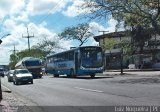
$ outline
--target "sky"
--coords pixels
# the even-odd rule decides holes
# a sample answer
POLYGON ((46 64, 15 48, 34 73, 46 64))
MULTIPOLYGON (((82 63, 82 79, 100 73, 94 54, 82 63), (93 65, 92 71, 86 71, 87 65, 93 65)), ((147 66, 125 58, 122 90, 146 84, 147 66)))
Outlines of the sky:
MULTIPOLYGON (((34 35, 34 38, 30 38, 30 44, 31 46, 35 45, 45 37, 52 40, 58 41, 58 39, 57 35, 62 32, 63 32, 66 27, 71 27, 81 23, 88 22, 90 27, 90 32, 91 32, 95 35, 103 35, 101 34, 103 33, 98 31, 103 31, 114 32, 115 30, 115 26, 117 22, 111 17, 110 17, 102 22, 102 20, 95 20, 89 21, 85 18, 81 18, 84 14, 84 10, 81 9, 80 5, 84 3, 84 1, 82 0, 0 0, 0 38, 2 38, 2 43, 0 46, 0 65, 5 65, 9 64, 10 60, 9 61, 10 56, 13 52, 14 48, 14 45, 17 52, 26 49, 28 49, 27 38, 22 38, 22 35, 27 37, 27 26, 30 36, 34 35), (6 37, 7 34, 11 34, 7 36, 6 37)), ((63 48, 69 49, 70 47, 74 47, 79 45, 79 43, 75 40, 65 40, 61 39, 60 42, 63 48)), ((90 39, 83 45, 98 45, 98 43, 92 38, 94 37, 90 37, 90 39)))

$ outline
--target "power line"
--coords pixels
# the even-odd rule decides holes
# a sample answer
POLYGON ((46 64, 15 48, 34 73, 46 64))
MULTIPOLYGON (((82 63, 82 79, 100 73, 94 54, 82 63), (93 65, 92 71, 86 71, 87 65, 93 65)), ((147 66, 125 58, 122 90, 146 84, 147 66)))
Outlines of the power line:
POLYGON ((64 0, 60 0, 55 6, 48 11, 46 16, 42 17, 42 20, 41 18, 36 22, 39 23, 43 21, 50 16, 52 11, 56 10, 58 7, 59 4, 60 6, 61 2, 65 1, 64 0))

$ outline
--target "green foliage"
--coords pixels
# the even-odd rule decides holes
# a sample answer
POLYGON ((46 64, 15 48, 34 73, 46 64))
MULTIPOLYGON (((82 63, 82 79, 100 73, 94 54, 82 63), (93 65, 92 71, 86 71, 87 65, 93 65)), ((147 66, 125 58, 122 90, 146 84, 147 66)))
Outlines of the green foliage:
POLYGON ((26 49, 28 50, 23 50, 17 53, 13 54, 10 55, 10 60, 9 67, 12 69, 14 69, 16 63, 21 59, 25 57, 33 57, 37 58, 44 59, 47 54, 47 53, 41 50, 37 49, 29 49, 31 50, 26 49))
POLYGON ((160 34, 160 5, 159 0, 87 0, 83 1, 86 2, 81 6, 85 9, 86 7, 89 11, 90 9, 89 17, 92 18, 105 18, 109 15, 113 15, 111 16, 119 22, 120 25, 120 22, 124 22, 126 27, 128 28, 132 28, 137 26, 138 25, 142 26, 142 27, 147 29, 151 27, 153 27, 158 34, 160 34))
POLYGON ((77 40, 81 43, 80 44, 79 46, 82 46, 86 41, 87 43, 88 38, 89 38, 94 35, 90 32, 89 33, 90 28, 89 30, 89 25, 85 23, 86 24, 78 24, 77 26, 69 27, 65 28, 63 32, 60 34, 58 35, 62 38, 65 39, 74 40, 72 39, 77 40))
POLYGON ((103 49, 106 50, 112 50, 116 44, 119 44, 116 42, 111 38, 107 38, 105 42, 102 46, 103 49))
POLYGON ((132 55, 133 51, 133 47, 131 43, 126 41, 120 41, 119 44, 120 48, 122 48, 123 52, 122 50, 123 54, 123 55, 127 56, 132 55))
POLYGON ((145 43, 146 42, 150 40, 153 34, 158 33, 156 34, 160 34, 160 1, 158 0, 85 0, 84 4, 81 6, 85 9, 89 10, 90 14, 86 13, 87 17, 91 18, 92 19, 97 19, 102 18, 107 19, 105 18, 109 16, 107 15, 112 15, 113 18, 118 21, 117 27, 121 25, 123 25, 127 31, 130 31, 130 33, 132 40, 130 47, 133 51, 133 53, 136 49, 140 48, 140 52, 142 52, 144 47, 145 43))
POLYGON ((37 44, 33 46, 32 46, 30 50, 26 49, 21 51, 14 54, 11 54, 10 57, 10 65, 9 63, 10 68, 14 69, 15 64, 21 59, 25 57, 33 57, 43 59, 47 56, 45 55, 55 52, 56 49, 62 49, 62 46, 61 48, 60 43, 58 39, 56 38, 58 37, 54 37, 57 39, 53 39, 55 38, 48 40, 50 39, 45 38, 48 36, 46 35, 45 34, 42 38, 42 40, 38 40, 37 44))
POLYGON ((17 57, 20 59, 24 58, 25 57, 32 57, 39 58, 43 59, 47 54, 47 53, 39 49, 29 49, 31 50, 26 49, 28 50, 23 50, 20 52, 16 53, 17 57))

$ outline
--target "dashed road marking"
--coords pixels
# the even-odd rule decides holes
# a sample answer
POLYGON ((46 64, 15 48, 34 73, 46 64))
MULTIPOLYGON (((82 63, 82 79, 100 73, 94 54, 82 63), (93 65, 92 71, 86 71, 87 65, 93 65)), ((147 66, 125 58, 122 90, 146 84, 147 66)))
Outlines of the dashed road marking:
POLYGON ((78 87, 74 87, 74 88, 82 90, 94 92, 103 93, 103 91, 92 89, 84 88, 78 87))

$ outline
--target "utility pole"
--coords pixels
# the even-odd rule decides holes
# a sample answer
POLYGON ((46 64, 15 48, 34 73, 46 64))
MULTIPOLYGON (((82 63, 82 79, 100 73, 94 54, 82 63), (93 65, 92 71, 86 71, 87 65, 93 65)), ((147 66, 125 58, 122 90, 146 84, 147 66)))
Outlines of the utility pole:
POLYGON ((33 36, 31 36, 29 35, 28 26, 27 27, 27 36, 23 36, 23 35, 22 33, 22 38, 28 38, 28 48, 30 52, 30 43, 29 39, 33 37, 34 37, 34 33, 33 36))
POLYGON ((16 49, 14 44, 14 49, 13 50, 9 50, 13 52, 14 56, 14 62, 16 59, 16 51, 19 51, 17 50, 16 49))
MULTIPOLYGON (((99 31, 97 32, 102 32, 103 33, 103 37, 105 33, 110 31, 99 31)), ((103 39, 103 44, 105 44, 105 40, 104 42, 105 38, 104 40, 105 36, 103 39)))

